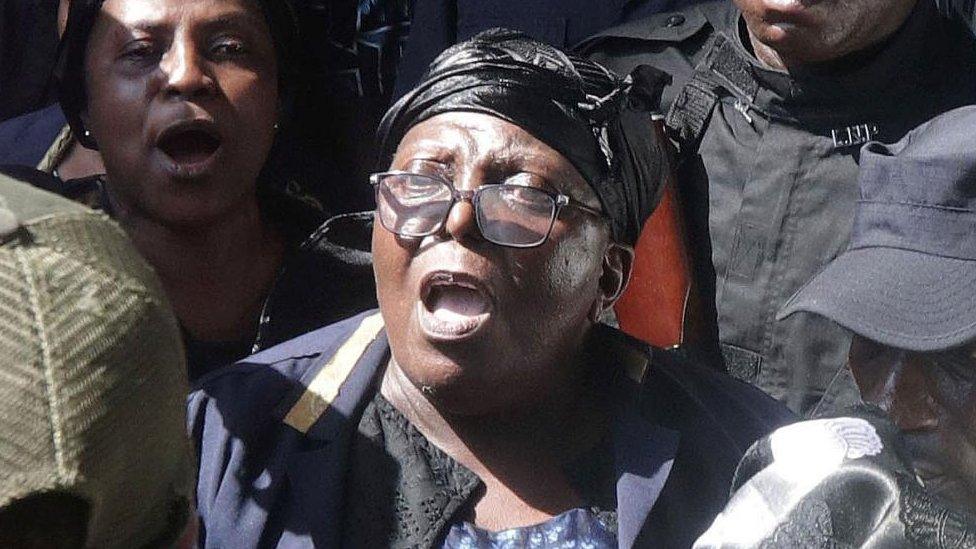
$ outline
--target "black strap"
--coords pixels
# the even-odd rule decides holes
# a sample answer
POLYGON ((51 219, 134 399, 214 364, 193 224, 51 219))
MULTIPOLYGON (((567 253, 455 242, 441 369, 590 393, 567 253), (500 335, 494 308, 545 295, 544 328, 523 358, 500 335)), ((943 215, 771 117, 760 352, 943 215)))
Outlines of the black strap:
POLYGON ((678 143, 682 154, 697 152, 701 139, 715 106, 722 95, 735 95, 750 103, 755 99, 759 89, 759 85, 749 64, 735 48, 733 43, 722 33, 716 33, 712 37, 708 52, 697 65, 692 77, 679 92, 671 106, 665 121, 666 127, 671 135, 678 143))
POLYGON ((708 76, 696 70, 694 76, 681 90, 673 102, 665 120, 665 125, 672 137, 678 141, 680 152, 684 153, 691 150, 697 150, 702 134, 719 97, 715 90, 715 86, 708 76))

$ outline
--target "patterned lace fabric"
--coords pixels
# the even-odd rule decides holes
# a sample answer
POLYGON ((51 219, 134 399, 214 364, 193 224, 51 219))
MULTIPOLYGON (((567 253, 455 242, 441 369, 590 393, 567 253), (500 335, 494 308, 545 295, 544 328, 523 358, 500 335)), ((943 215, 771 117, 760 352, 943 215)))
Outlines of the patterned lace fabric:
POLYGON ((600 549, 617 547, 616 529, 604 519, 601 513, 585 509, 573 509, 557 516, 544 523, 525 527, 515 528, 493 533, 478 528, 467 522, 453 524, 443 545, 444 549, 577 549, 600 549))
POLYGON ((570 510, 541 525, 494 534, 477 530, 469 522, 473 517, 473 507, 485 488, 477 476, 427 440, 398 410, 377 392, 364 410, 349 456, 343 531, 343 547, 352 548, 388 547, 392 549, 450 547, 504 547, 591 548, 616 547, 617 518, 612 456, 609 437, 575 463, 568 464, 566 472, 584 500, 585 509, 570 510), (448 542, 441 544, 446 532, 448 542))
POLYGON ((391 404, 377 392, 364 411, 349 458, 351 466, 347 479, 344 521, 344 539, 342 548, 368 548, 383 547, 396 549, 436 547, 436 541, 452 521, 461 520, 473 499, 483 489, 479 478, 431 443, 391 404))

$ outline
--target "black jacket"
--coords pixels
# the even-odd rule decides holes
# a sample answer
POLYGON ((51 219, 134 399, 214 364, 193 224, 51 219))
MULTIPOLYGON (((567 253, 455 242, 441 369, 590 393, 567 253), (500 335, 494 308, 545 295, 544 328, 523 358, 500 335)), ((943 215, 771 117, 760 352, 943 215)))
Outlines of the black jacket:
POLYGON ((949 18, 930 0, 921 0, 902 28, 880 46, 825 65, 787 73, 762 67, 744 42, 741 14, 730 2, 713 2, 615 27, 583 43, 582 52, 624 74, 644 62, 673 73, 674 80, 664 93, 667 129, 681 148, 678 185, 694 246, 697 283, 711 309, 705 313, 721 344, 720 355, 730 373, 757 386, 805 414, 828 412, 858 399, 856 389, 845 368, 850 335, 822 317, 803 313, 778 321, 775 314, 788 298, 847 246, 857 197, 858 146, 868 138, 891 142, 938 113, 976 101, 976 51, 972 33, 956 12, 949 18))

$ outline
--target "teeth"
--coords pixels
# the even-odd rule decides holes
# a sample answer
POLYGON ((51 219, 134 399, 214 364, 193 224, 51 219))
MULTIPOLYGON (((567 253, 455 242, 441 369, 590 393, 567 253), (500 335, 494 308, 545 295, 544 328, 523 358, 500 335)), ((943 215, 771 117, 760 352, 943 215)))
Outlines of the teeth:
POLYGON ((437 287, 452 286, 460 288, 468 289, 477 291, 478 289, 475 285, 467 283, 457 281, 437 280, 439 281, 434 281, 429 285, 432 287, 437 287))
POLYGON ((453 274, 449 273, 438 273, 432 277, 431 284, 453 284, 453 274))
POLYGON ((448 286, 454 286, 477 291, 478 287, 473 284, 461 281, 454 280, 452 276, 446 274, 443 278, 439 277, 432 279, 430 285, 431 287, 448 286))

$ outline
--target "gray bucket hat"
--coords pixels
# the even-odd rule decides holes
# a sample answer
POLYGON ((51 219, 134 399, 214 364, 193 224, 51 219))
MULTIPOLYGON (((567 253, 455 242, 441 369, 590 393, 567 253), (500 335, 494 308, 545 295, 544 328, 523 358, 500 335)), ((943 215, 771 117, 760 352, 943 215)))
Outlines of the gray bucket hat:
POLYGON ((862 150, 859 176, 860 194, 849 248, 793 296, 779 313, 778 319, 802 310, 822 315, 864 337, 894 347, 916 351, 935 351, 955 347, 976 340, 976 137, 976 107, 963 107, 946 113, 918 127, 892 146, 869 142, 862 150))

